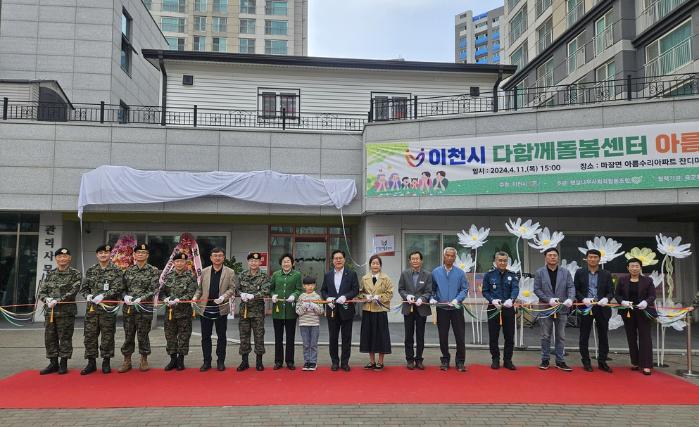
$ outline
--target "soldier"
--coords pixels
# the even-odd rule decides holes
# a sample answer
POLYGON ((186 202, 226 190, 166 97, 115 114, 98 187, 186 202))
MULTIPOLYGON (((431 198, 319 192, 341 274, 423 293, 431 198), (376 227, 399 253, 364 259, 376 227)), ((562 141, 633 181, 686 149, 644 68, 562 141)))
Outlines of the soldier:
POLYGON ((166 349, 171 359, 164 369, 166 372, 176 368, 179 371, 184 370, 184 356, 188 354, 190 337, 192 332, 192 321, 193 311, 191 303, 179 302, 191 300, 197 288, 197 282, 192 273, 186 269, 187 254, 179 251, 174 257, 174 270, 166 278, 162 291, 165 296, 164 301, 168 306, 164 330, 167 344, 166 349))
POLYGON ((97 263, 87 269, 81 293, 86 296, 87 304, 84 322, 84 332, 85 358, 89 361, 80 375, 86 375, 96 371, 96 359, 98 355, 98 337, 102 334, 99 348, 99 352, 103 358, 102 371, 105 375, 111 372, 110 359, 114 356, 116 324, 117 311, 118 307, 115 301, 120 299, 123 291, 123 272, 116 266, 110 262, 110 254, 112 247, 108 245, 101 245, 96 250, 97 263), (112 301, 107 303, 102 301, 112 301))
POLYGON ((51 269, 40 284, 38 298, 46 304, 45 314, 45 340, 46 356, 50 361, 49 365, 44 369, 40 371, 41 375, 57 372, 61 374, 67 374, 67 361, 72 355, 72 339, 77 308, 74 302, 82 281, 81 273, 76 269, 69 266, 71 261, 71 255, 68 248, 59 248, 54 255, 57 268, 51 269))
POLYGON ((121 348, 124 360, 119 372, 123 373, 132 369, 132 362, 131 357, 135 349, 135 337, 138 336, 138 346, 141 357, 139 370, 144 372, 149 370, 148 357, 151 353, 149 337, 153 315, 151 311, 152 306, 148 306, 146 311, 133 306, 142 303, 151 303, 156 289, 158 289, 160 272, 156 267, 147 263, 149 255, 149 246, 143 243, 137 246, 134 255, 135 264, 126 269, 124 276, 125 285, 124 294, 123 318, 125 337, 124 343, 121 348))
POLYGON ((264 341, 264 327, 265 305, 264 298, 270 296, 271 283, 267 275, 260 271, 260 253, 252 252, 247 257, 249 269, 240 274, 240 312, 239 329, 240 341, 239 352, 243 358, 237 370, 242 371, 249 368, 248 356, 251 350, 250 340, 251 330, 254 336, 256 359, 256 369, 260 371, 264 370, 262 358, 265 352, 264 341))

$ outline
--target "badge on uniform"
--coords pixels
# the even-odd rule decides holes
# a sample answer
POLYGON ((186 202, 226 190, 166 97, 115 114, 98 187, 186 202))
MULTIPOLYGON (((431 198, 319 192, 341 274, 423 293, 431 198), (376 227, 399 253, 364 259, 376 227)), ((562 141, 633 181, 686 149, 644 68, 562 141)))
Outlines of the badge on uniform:
POLYGON ((103 290, 106 291, 108 291, 110 287, 108 282, 105 282, 103 286, 103 290))
POLYGON ((509 280, 507 281, 509 281, 513 280, 512 279, 511 275, 510 277, 509 275, 507 279, 509 280))
POLYGON ((498 288, 497 287, 497 285, 493 284, 492 287, 494 289, 498 288))
POLYGON ((423 284, 426 282, 423 281, 419 281, 419 284, 423 284))

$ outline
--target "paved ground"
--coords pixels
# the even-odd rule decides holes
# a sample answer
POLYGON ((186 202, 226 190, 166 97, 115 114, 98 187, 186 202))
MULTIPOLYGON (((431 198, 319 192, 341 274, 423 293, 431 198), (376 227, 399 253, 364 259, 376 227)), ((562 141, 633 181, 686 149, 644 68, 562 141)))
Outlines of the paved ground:
MULTIPOLYGON (((4 427, 51 423, 55 426, 134 425, 177 425, 204 426, 228 424, 281 425, 354 425, 361 424, 406 425, 429 424, 452 425, 523 425, 527 424, 579 426, 586 425, 602 426, 625 424, 657 426, 698 425, 699 406, 606 406, 522 405, 425 405, 412 402, 404 405, 287 406, 251 407, 115 409, 95 410, 0 410, 0 418, 4 427)), ((39 369, 46 365, 43 347, 43 329, 40 323, 19 329, 0 322, 0 378, 27 369, 39 369)), ((537 328, 525 331, 525 342, 529 349, 515 352, 514 360, 517 365, 535 365, 539 361, 537 328)), ((686 365, 686 355, 680 353, 686 339, 682 334, 670 334, 667 347, 679 350, 665 356, 669 368, 659 368, 669 374, 686 365)), ((404 361, 402 345, 403 335, 401 324, 392 324, 393 354, 385 358, 388 365, 402 365, 404 361)), ((151 332, 153 350, 152 365, 158 367, 167 364, 162 327, 151 332)), ((240 361, 237 352, 237 320, 229 321, 229 340, 227 365, 232 368, 240 361)), ((430 344, 426 350, 425 357, 427 364, 437 364, 439 359, 435 327, 428 325, 426 341, 430 344)), ((467 363, 487 364, 491 358, 484 346, 468 344, 467 363)), ((69 364, 70 369, 80 369, 84 365, 81 324, 74 337, 75 353, 69 364)), ((199 367, 201 360, 197 321, 195 331, 191 341, 191 352, 186 361, 187 367, 199 367)), ((576 350, 577 329, 568 327, 569 363, 575 368, 580 367, 579 356, 576 350)), ((614 352, 610 363, 611 367, 628 365, 628 355, 622 352, 614 352)), ((612 331, 611 345, 622 350, 625 344, 622 331, 612 331)), ((358 367, 365 363, 365 357, 354 347, 351 363, 358 367)), ((269 366, 273 360, 273 347, 268 344, 264 362, 269 366)), ((330 364, 326 348, 320 348, 319 363, 330 364)), ((273 338, 271 320, 267 328, 267 342, 273 338)), ((119 328, 116 339, 119 346, 123 341, 123 331, 119 328)), ((313 394, 323 391, 305 391, 309 396, 309 402, 313 402, 313 394)), ((699 357, 696 352, 693 360, 694 366, 699 368, 699 357)), ((471 329, 467 326, 467 343, 471 342, 471 329)), ((360 323, 355 323, 354 332, 358 336, 360 323)), ((327 340, 323 325, 321 341, 327 340)), ((300 360, 301 349, 297 346, 297 360, 300 360)), ((699 347, 699 340, 694 333, 694 343, 699 347)), ((121 359, 119 355, 114 362, 115 367, 121 359)))

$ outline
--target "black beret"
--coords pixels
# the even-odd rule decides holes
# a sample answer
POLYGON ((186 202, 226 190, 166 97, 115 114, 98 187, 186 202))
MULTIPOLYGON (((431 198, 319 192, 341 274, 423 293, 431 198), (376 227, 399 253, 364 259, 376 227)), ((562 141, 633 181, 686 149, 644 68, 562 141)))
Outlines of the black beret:
POLYGON ((135 251, 149 251, 149 248, 147 244, 143 243, 136 245, 135 251))
POLYGON ((248 260, 253 259, 260 260, 261 258, 261 257, 260 253, 256 252, 252 252, 248 254, 247 259, 248 260))
POLYGON ((109 252, 112 250, 112 246, 107 244, 103 245, 101 245, 97 247, 96 252, 106 251, 109 252))
POLYGON ((55 256, 62 255, 71 255, 70 251, 68 248, 62 247, 58 249, 57 249, 54 254, 55 256))
POLYGON ((188 258, 186 253, 184 252, 178 252, 174 255, 173 259, 175 260, 180 259, 187 260, 188 258))

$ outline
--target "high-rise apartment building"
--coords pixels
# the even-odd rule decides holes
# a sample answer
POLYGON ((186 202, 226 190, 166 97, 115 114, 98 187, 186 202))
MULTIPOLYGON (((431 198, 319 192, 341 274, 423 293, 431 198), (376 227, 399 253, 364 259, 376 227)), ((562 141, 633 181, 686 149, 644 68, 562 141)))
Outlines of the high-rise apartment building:
POLYGON ((473 17, 473 12, 470 10, 455 16, 455 62, 462 63, 495 64, 500 63, 501 52, 500 31, 501 20, 504 12, 504 7, 500 7, 473 17))
POLYGON ((166 37, 171 49, 176 50, 225 52, 234 53, 307 56, 308 37, 308 0, 155 0, 151 1, 143 0, 166 37))

